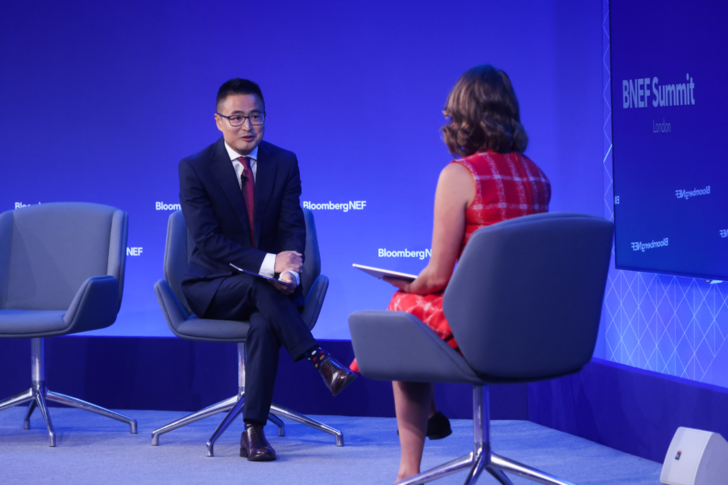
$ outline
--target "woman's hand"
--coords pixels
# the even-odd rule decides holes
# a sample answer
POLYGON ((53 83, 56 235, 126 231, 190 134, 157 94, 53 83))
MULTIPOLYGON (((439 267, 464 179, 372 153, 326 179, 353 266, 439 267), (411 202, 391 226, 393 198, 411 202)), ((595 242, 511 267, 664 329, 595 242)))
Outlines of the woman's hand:
POLYGON ((386 276, 382 278, 384 281, 389 283, 396 287, 403 292, 408 293, 412 283, 417 280, 414 280, 411 282, 405 279, 400 278, 388 277, 386 276))

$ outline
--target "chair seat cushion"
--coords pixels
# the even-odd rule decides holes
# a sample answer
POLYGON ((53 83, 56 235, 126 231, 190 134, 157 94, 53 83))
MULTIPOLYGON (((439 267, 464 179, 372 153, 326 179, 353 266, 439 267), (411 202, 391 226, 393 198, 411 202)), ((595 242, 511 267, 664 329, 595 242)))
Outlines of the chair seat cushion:
POLYGON ((0 337, 23 337, 27 338, 42 337, 49 335, 60 335, 70 325, 64 321, 65 311, 51 311, 29 310, 5 309, 0 310, 0 337))
POLYGON ((418 382, 450 382, 476 384, 478 385, 486 383, 469 366, 463 357, 454 350, 420 320, 412 314, 396 311, 359 311, 351 314, 349 320, 352 342, 360 371, 366 377, 379 380, 392 380, 418 382))
POLYGON ((182 337, 197 340, 219 341, 244 342, 247 337, 249 326, 248 322, 222 320, 206 319, 199 318, 193 315, 177 326, 177 334, 182 337))

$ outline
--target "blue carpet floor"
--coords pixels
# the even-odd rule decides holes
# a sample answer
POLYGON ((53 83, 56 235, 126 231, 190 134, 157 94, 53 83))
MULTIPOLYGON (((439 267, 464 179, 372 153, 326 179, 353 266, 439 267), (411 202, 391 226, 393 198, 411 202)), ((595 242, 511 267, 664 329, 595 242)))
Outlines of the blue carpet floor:
MULTIPOLYGON (((76 409, 50 408, 57 436, 57 448, 48 447, 47 435, 40 414, 33 415, 31 430, 22 430, 23 408, 17 407, 0 413, 0 484, 105 484, 258 484, 316 485, 329 484, 389 484, 394 482, 399 459, 399 447, 394 418, 357 418, 337 416, 319 416, 320 420, 344 431, 346 447, 336 447, 332 436, 286 421, 286 437, 278 437, 274 426, 266 426, 266 432, 279 457, 275 463, 252 463, 238 456, 238 444, 243 421, 237 420, 216 444, 214 459, 206 457, 205 443, 223 416, 218 415, 163 435, 158 447, 151 447, 151 431, 187 413, 177 412, 143 411, 122 411, 139 422, 139 435, 131 435, 125 424, 76 409)), ((578 484, 659 484, 660 464, 616 451, 598 444, 525 421, 494 421, 491 428, 493 449, 498 453, 578 484)), ((456 419, 453 423, 454 434, 444 440, 427 442, 423 462, 423 470, 465 454, 472 448, 472 421, 456 419)), ((463 484, 465 471, 432 483, 445 484, 463 484)), ((497 484, 492 477, 483 473, 479 484, 497 484)), ((514 484, 534 483, 511 476, 514 484)))

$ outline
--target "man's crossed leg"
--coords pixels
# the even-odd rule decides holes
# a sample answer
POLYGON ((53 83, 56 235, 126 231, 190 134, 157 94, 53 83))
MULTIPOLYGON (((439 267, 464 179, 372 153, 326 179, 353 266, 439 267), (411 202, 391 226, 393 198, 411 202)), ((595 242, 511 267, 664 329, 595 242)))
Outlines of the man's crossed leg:
POLYGON ((321 374, 325 384, 335 397, 356 378, 356 374, 344 367, 326 351, 320 348, 293 302, 265 280, 246 274, 240 274, 223 278, 204 318, 245 321, 250 323, 246 345, 246 364, 244 418, 246 429, 241 438, 241 455, 252 461, 270 461, 276 458, 275 452, 266 439, 263 430, 269 414, 278 364, 279 350, 282 345, 295 362, 307 357, 321 374))

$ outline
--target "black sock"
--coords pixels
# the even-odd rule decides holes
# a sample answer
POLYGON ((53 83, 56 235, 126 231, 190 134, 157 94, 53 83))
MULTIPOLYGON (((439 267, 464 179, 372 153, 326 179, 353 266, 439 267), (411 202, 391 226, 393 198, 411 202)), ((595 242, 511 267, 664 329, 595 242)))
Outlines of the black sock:
POLYGON ((313 363, 316 369, 319 370, 320 365, 323 360, 330 355, 328 352, 320 347, 315 347, 317 348, 309 350, 306 354, 306 358, 312 363, 313 363))
POLYGON ((254 426, 264 426, 264 423, 260 423, 260 422, 256 420, 252 420, 244 419, 244 421, 246 429, 249 427, 254 426))

